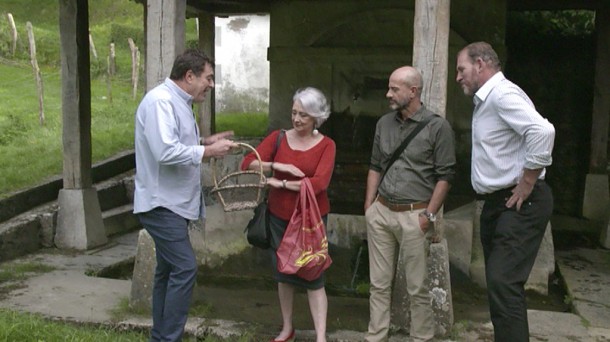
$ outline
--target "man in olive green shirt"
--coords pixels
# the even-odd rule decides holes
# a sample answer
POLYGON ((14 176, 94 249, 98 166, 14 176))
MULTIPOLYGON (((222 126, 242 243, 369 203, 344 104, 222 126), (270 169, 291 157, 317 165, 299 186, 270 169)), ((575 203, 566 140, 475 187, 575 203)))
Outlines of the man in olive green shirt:
POLYGON ((365 212, 369 250, 370 276, 370 320, 366 341, 387 341, 390 321, 391 294, 397 253, 403 267, 395 270, 405 274, 410 301, 411 327, 410 335, 413 341, 431 341, 434 337, 434 321, 427 281, 428 242, 425 234, 433 224, 449 190, 454 174, 455 158, 454 135, 449 123, 443 118, 426 109, 420 99, 423 86, 421 74, 413 67, 405 66, 395 70, 390 77, 386 96, 393 111, 382 116, 377 124, 366 187, 365 212), (386 172, 390 157, 420 122, 429 116, 433 116, 431 120, 414 138, 386 172))

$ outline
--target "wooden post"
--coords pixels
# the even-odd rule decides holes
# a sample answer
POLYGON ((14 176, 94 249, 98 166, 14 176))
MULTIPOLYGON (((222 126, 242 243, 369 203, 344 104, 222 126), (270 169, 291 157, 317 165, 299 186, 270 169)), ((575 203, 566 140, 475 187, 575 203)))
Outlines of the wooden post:
POLYGON ((113 75, 114 77, 116 70, 116 60, 115 45, 114 43, 110 43, 109 47, 108 66, 108 71, 112 77, 113 75))
POLYGON ((11 32, 12 43, 11 48, 11 53, 14 58, 16 51, 16 46, 18 37, 18 33, 16 27, 13 17, 11 13, 7 13, 7 16, 11 32))
POLYGON ((132 68, 132 73, 131 77, 132 83, 132 96, 135 101, 137 95, 137 91, 139 71, 139 59, 140 59, 138 47, 135 44, 132 38, 128 38, 129 45, 131 50, 132 68))
POLYGON ((114 75, 115 69, 115 48, 114 43, 110 43, 109 48, 109 54, 107 60, 107 72, 106 76, 107 84, 107 94, 109 102, 112 103, 112 79, 114 75))
MULTIPOLYGON (((198 33, 199 47, 209 56, 213 58, 215 54, 215 19, 213 15, 205 13, 198 16, 198 33)), ((215 92, 213 88, 206 96, 204 102, 200 104, 198 112, 199 118, 200 135, 203 137, 211 135, 215 132, 215 92)))
POLYGON ((169 76, 176 56, 184 51, 185 43, 185 23, 187 0, 156 0, 154 1, 147 1, 145 13, 146 19, 146 67, 145 65, 146 75, 145 84, 148 91, 163 82, 165 78, 169 76))
POLYGON ((89 39, 90 49, 93 56, 96 61, 98 58, 97 52, 93 41, 92 35, 89 32, 89 39))
MULTIPOLYGON (((423 79, 422 101, 428 109, 441 116, 446 118, 448 70, 448 61, 450 14, 450 0, 415 0, 413 54, 413 66, 421 72, 423 79)), ((437 258, 430 261, 438 263, 432 269, 440 269, 446 262, 447 266, 449 262, 448 252, 446 248, 446 241, 443 237, 443 208, 436 215, 440 217, 436 225, 436 234, 440 234, 441 242, 445 243, 445 249, 439 249, 440 244, 435 244, 430 247, 438 252, 437 258)), ((454 321, 451 291, 448 291, 444 305, 448 308, 435 312, 436 324, 450 330, 454 321)), ((450 278, 447 271, 445 280, 447 287, 451 288, 450 278)))
POLYGON ((447 93, 449 25, 450 15, 450 0, 415 0, 415 7, 414 30, 413 64, 422 74, 424 86, 422 96, 422 102, 432 111, 444 117, 446 116, 447 93))
POLYGON ((26 24, 28 35, 30 54, 30 58, 36 82, 37 88, 39 108, 39 119, 40 125, 44 125, 45 120, 44 111, 44 92, 42 76, 37 62, 36 47, 32 24, 28 21, 26 24))
POLYGON ((81 250, 93 248, 106 243, 107 239, 96 189, 93 187, 91 174, 92 158, 91 131, 91 96, 89 35, 88 0, 59 0, 59 17, 61 66, 63 146, 63 188, 59 194, 58 201, 59 209, 57 219, 57 229, 54 243, 60 248, 80 249, 81 250))

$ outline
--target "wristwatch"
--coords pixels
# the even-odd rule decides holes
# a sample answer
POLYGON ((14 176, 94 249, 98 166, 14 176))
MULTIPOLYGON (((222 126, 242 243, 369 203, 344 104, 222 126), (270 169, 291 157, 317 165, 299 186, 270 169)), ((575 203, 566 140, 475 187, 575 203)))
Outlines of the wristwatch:
POLYGON ((420 213, 420 215, 426 217, 426 219, 430 222, 435 222, 436 220, 436 215, 433 213, 429 212, 426 210, 424 210, 424 211, 420 213))

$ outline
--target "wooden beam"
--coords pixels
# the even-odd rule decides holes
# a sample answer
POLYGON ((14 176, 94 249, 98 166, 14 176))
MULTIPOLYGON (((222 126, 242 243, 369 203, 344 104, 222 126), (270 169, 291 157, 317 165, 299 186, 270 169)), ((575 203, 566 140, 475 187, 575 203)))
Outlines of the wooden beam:
POLYGON ((63 125, 64 189, 80 189, 92 187, 91 174, 91 98, 90 75, 89 38, 88 0, 60 0, 60 18, 59 22, 61 39, 61 50, 62 100, 63 125))
MULTIPOLYGON (((208 13, 201 13, 198 17, 199 26, 198 37, 199 46, 206 54, 212 58, 215 58, 215 17, 208 13)), ((203 137, 208 136, 215 133, 215 91, 213 88, 206 96, 204 102, 199 105, 199 112, 198 110, 199 119, 200 135, 203 137)))
POLYGON ((145 83, 147 91, 153 88, 162 82, 165 78, 169 76, 175 59, 177 55, 183 52, 185 45, 185 22, 186 0, 157 0, 153 1, 148 1, 146 12, 146 59, 145 57, 146 79, 145 83))
POLYGON ((449 27, 450 13, 450 0, 415 0, 413 55, 413 66, 421 72, 424 85, 422 95, 422 102, 431 110, 444 118, 446 114, 447 94, 449 27))

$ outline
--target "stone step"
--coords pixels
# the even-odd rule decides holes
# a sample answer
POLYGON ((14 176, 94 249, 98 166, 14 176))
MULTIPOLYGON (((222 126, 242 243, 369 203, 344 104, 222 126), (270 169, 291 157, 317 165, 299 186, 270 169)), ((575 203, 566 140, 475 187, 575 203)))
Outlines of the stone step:
POLYGON ((108 236, 130 232, 139 229, 141 226, 137 216, 133 214, 133 204, 129 203, 124 205, 107 210, 102 213, 102 217, 104 224, 107 237, 108 236))

